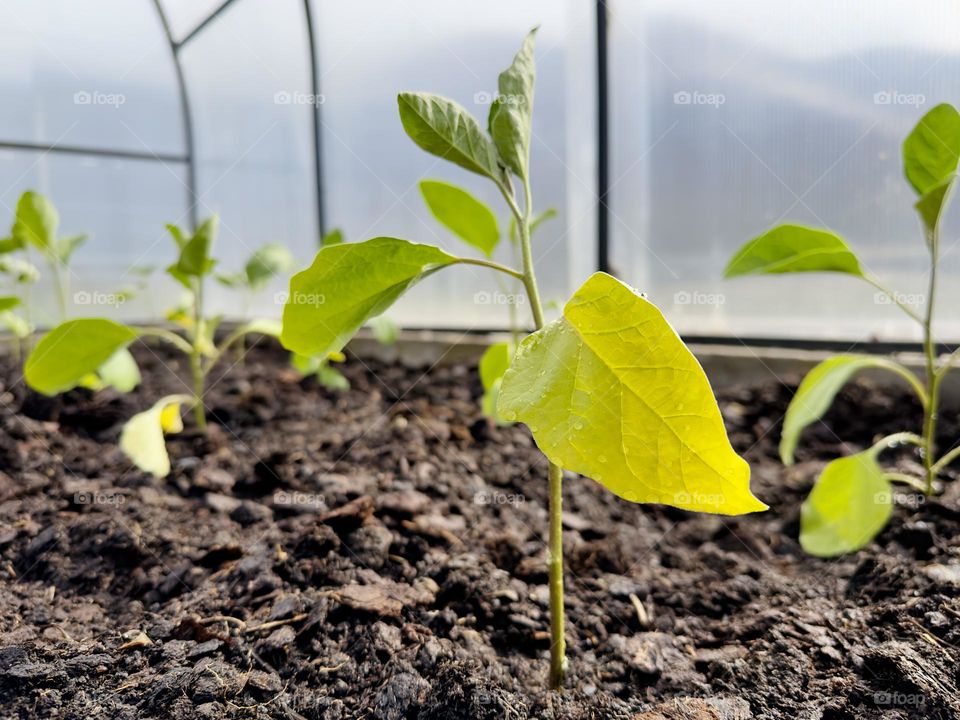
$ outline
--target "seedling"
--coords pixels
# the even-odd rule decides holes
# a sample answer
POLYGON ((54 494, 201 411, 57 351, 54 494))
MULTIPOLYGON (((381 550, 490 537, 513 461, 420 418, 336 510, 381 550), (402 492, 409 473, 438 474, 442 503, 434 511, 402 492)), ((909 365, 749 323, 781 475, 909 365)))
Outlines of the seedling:
MULTIPOLYGON (((422 180, 419 185, 425 203, 438 221, 466 244, 482 252, 490 260, 502 238, 496 215, 492 209, 465 189, 440 180, 422 180)), ((497 399, 503 376, 509 366, 509 361, 519 343, 521 334, 517 311, 517 299, 522 297, 522 286, 515 278, 505 278, 499 274, 495 276, 500 292, 508 307, 511 342, 492 343, 485 351, 480 362, 480 377, 484 392, 482 404, 484 414, 501 425, 511 424, 497 414, 497 399)), ((513 265, 518 264, 520 243, 515 219, 511 214, 508 237, 511 245, 513 265)), ((530 236, 545 221, 556 216, 556 210, 549 209, 530 222, 530 236)))
POLYGON ((206 380, 210 372, 230 347, 250 333, 278 336, 279 324, 268 320, 256 320, 245 323, 225 336, 219 344, 214 341, 220 317, 207 317, 204 312, 205 281, 217 262, 210 256, 217 229, 216 216, 205 221, 191 236, 172 224, 167 227, 177 246, 178 258, 165 271, 187 291, 189 297, 184 320, 186 337, 161 327, 133 327, 102 318, 87 318, 70 320, 57 326, 41 339, 28 358, 25 367, 25 378, 31 388, 48 395, 54 395, 88 383, 90 376, 105 364, 125 363, 124 358, 129 357, 138 382, 139 372, 127 348, 135 339, 151 337, 159 338, 183 353, 188 358, 192 381, 191 392, 164 397, 149 409, 134 416, 123 428, 120 443, 121 448, 141 470, 163 477, 169 473, 170 465, 163 434, 179 432, 183 427, 180 415, 180 405, 192 406, 197 429, 204 431, 207 424, 203 401, 206 380))
POLYGON ((561 521, 563 468, 591 477, 618 495, 633 502, 661 503, 692 510, 733 515, 766 509, 749 491, 749 466, 731 448, 718 407, 702 369, 657 308, 636 291, 606 273, 594 273, 565 305, 562 317, 546 325, 535 274, 531 233, 535 220, 529 171, 531 124, 534 96, 534 30, 529 33, 509 68, 499 75, 499 93, 489 111, 487 132, 465 108, 441 96, 423 93, 400 93, 398 101, 402 127, 420 148, 490 180, 503 197, 516 224, 522 264, 520 270, 483 258, 455 256, 433 246, 387 237, 321 248, 312 265, 292 278, 283 316, 282 343, 296 353, 316 356, 340 350, 365 321, 386 311, 408 288, 437 271, 458 265, 491 269, 522 283, 536 331, 521 341, 500 384, 497 412, 507 420, 526 423, 549 462, 549 576, 551 635, 550 683, 559 689, 565 674, 563 571, 561 521), (324 303, 310 302, 318 294, 327 297, 324 303))
POLYGON ((866 451, 830 462, 823 471, 802 507, 800 543, 809 554, 826 557, 852 552, 868 544, 886 525, 892 513, 893 498, 892 483, 902 483, 928 496, 935 492, 937 477, 960 453, 958 446, 937 459, 935 443, 940 384, 959 356, 959 352, 939 361, 932 330, 940 246, 940 220, 954 183, 960 154, 960 114, 952 105, 942 104, 929 111, 907 137, 902 148, 906 179, 918 195, 915 207, 919 215, 930 260, 929 283, 922 315, 904 300, 905 296, 889 289, 865 268, 844 240, 832 232, 795 225, 779 225, 744 245, 727 266, 725 277, 800 272, 836 272, 853 276, 876 288, 884 300, 898 307, 922 327, 925 371, 922 377, 891 359, 871 355, 845 354, 830 358, 814 368, 803 380, 785 415, 779 451, 784 464, 791 465, 802 430, 822 418, 843 385, 862 369, 877 368, 899 375, 916 392, 925 413, 920 434, 902 431, 882 438, 866 451), (903 445, 917 446, 924 467, 922 477, 885 470, 878 461, 882 451, 903 445))

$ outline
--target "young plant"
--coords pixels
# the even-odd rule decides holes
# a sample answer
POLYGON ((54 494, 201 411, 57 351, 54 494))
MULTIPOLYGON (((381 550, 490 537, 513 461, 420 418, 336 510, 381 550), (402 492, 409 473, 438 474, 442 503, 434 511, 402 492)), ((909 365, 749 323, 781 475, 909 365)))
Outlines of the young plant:
POLYGON ((731 448, 718 407, 702 369, 657 308, 636 291, 604 272, 593 274, 565 305, 562 317, 546 325, 535 274, 531 233, 535 217, 529 171, 531 124, 534 96, 534 30, 529 33, 509 68, 499 75, 499 93, 490 108, 487 130, 459 104, 434 94, 404 92, 398 96, 400 119, 406 132, 420 148, 485 178, 500 192, 516 223, 522 261, 519 270, 484 258, 454 256, 436 247, 388 237, 322 248, 310 267, 292 277, 280 341, 296 353, 315 355, 340 350, 363 323, 385 311, 411 286, 445 268, 466 265, 494 270, 522 283, 536 331, 521 342, 501 382, 496 411, 507 420, 526 423, 549 462, 549 577, 551 636, 550 683, 557 689, 564 683, 565 663, 561 488, 563 468, 592 478, 626 500, 725 514, 737 514, 763 510, 766 506, 750 494, 748 465, 731 448), (317 293, 327 296, 323 304, 309 302, 317 293))
MULTIPOLYGON (((421 195, 434 218, 466 244, 482 252, 490 260, 502 239, 496 215, 490 208, 467 190, 441 180, 422 180, 419 184, 421 195)), ((496 408, 499 391, 503 376, 509 366, 509 361, 519 343, 521 331, 517 314, 517 300, 522 298, 522 285, 514 278, 504 278, 498 274, 495 279, 508 308, 511 341, 494 343, 486 349, 480 361, 480 376, 483 389, 482 408, 485 415, 501 425, 511 424, 498 415, 496 408)), ((515 219, 511 215, 508 236, 510 241, 514 264, 518 264, 520 243, 515 219)), ((556 211, 550 208, 530 223, 530 237, 543 221, 556 216, 556 211)))
POLYGON ((938 474, 960 454, 959 446, 937 459, 935 443, 940 384, 960 354, 938 361, 932 329, 940 247, 940 221, 955 179, 960 153, 960 114, 952 105, 942 104, 929 111, 904 141, 902 151, 906 178, 918 196, 915 207, 919 215, 930 262, 928 290, 922 314, 903 301, 902 295, 889 289, 866 269, 844 240, 832 232, 788 224, 777 226, 744 245, 729 262, 724 277, 801 272, 833 272, 851 275, 878 289, 885 301, 897 306, 922 328, 925 371, 922 377, 890 359, 871 355, 842 354, 817 365, 803 380, 785 415, 779 451, 784 464, 791 465, 802 429, 820 420, 843 385, 862 369, 877 368, 899 375, 915 392, 925 413, 920 433, 899 432, 882 438, 865 451, 831 462, 823 471, 802 507, 800 541, 806 552, 826 558, 854 551, 869 543, 886 525, 892 513, 892 483, 903 483, 927 495, 935 493, 938 474), (882 451, 903 445, 917 446, 924 469, 921 477, 885 470, 878 461, 882 451))
POLYGON ((178 248, 178 259, 166 269, 167 273, 186 289, 190 299, 187 310, 186 338, 165 328, 130 326, 102 318, 87 318, 70 320, 57 326, 41 339, 25 362, 25 378, 30 387, 49 396, 88 384, 90 376, 105 364, 125 363, 128 356, 135 372, 137 366, 126 348, 135 340, 150 337, 159 338, 184 354, 188 359, 192 381, 191 392, 165 396, 149 409, 136 415, 127 422, 121 434, 120 447, 140 469, 160 477, 169 474, 170 465, 163 434, 181 431, 180 407, 187 404, 193 408, 196 427, 202 432, 207 427, 203 402, 205 383, 209 373, 229 348, 250 333, 279 336, 279 323, 267 320, 256 320, 245 323, 230 333, 217 345, 215 338, 219 318, 206 316, 204 310, 205 281, 212 272, 216 262, 211 255, 217 227, 216 216, 205 221, 191 236, 172 224, 167 226, 178 248))

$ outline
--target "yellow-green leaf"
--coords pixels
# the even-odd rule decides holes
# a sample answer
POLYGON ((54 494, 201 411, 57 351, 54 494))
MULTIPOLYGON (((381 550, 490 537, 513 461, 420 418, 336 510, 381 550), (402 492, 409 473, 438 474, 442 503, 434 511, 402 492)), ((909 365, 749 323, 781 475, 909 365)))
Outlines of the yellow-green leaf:
POLYGON ((595 273, 565 306, 562 317, 524 339, 502 381, 498 409, 505 419, 526 422, 540 448, 553 463, 592 478, 626 500, 670 505, 691 510, 725 514, 739 514, 767 509, 749 490, 750 466, 734 452, 725 433, 722 416, 702 368, 657 308, 635 291, 607 274, 595 273))
MULTIPOLYGON (((820 363, 805 376, 789 405, 784 420, 779 450, 784 465, 793 465, 794 454, 800 435, 804 428, 823 417, 841 388, 855 373, 868 368, 879 368, 893 372, 908 380, 912 376, 907 368, 885 357, 865 355, 838 355, 820 363)), ((920 394, 924 391, 915 379, 911 384, 920 394)))
POLYGON ((194 402, 190 395, 170 395, 159 400, 149 409, 135 415, 124 425, 120 440, 120 448, 134 463, 138 468, 157 477, 165 477, 170 471, 170 463, 165 443, 164 432, 179 432, 183 428, 180 412, 181 404, 194 402))
POLYGON ((84 377, 96 371, 116 353, 139 336, 139 330, 108 320, 99 318, 87 318, 67 321, 56 327, 40 340, 28 357, 25 366, 25 379, 30 387, 44 394, 53 395, 64 392, 78 385, 84 377))
POLYGON ((510 66, 498 76, 498 95, 491 104, 488 120, 488 128, 502 162, 521 178, 526 178, 528 171, 535 77, 534 42, 537 29, 533 28, 528 34, 510 66))
POLYGON ((832 461, 823 471, 801 509, 800 543, 806 552, 819 557, 831 557, 854 551, 869 543, 886 525, 892 512, 892 488, 875 458, 875 452, 867 451, 832 461))
POLYGON ((787 224, 775 227, 748 242, 734 255, 724 272, 724 278, 755 274, 777 274, 795 272, 840 272, 859 276, 863 275, 859 260, 840 237, 831 232, 797 225, 787 224))
POLYGON ((948 179, 956 172, 960 155, 960 114, 951 104, 939 104, 926 113, 903 143, 904 172, 909 182, 920 195, 925 195, 933 188, 948 179))
POLYGON ((487 256, 491 256, 500 239, 500 233, 495 215, 490 208, 465 190, 449 183, 435 180, 422 180, 419 185, 423 198, 434 217, 452 232, 468 244, 478 249, 487 256))
POLYGON ((137 363, 128 349, 124 347, 118 350, 104 363, 97 369, 97 374, 104 386, 110 386, 121 392, 130 392, 141 382, 141 375, 137 363))
POLYGON ((498 400, 503 377, 509 367, 513 352, 512 344, 507 342, 499 342, 489 346, 482 355, 479 365, 479 373, 484 392, 482 400, 482 408, 485 415, 500 424, 510 424, 497 411, 498 400))
POLYGON ((395 238, 379 237, 365 242, 334 245, 320 250, 311 266, 291 278, 289 295, 283 311, 282 345, 298 354, 308 356, 324 356, 331 352, 339 351, 367 320, 382 313, 419 279, 433 270, 455 263, 458 259, 433 246, 417 244, 395 238))
POLYGON ((936 237, 935 232, 939 224, 941 214, 949 196, 953 183, 952 177, 931 188, 914 204, 921 218, 928 247, 932 248, 936 237))
POLYGON ((50 252, 55 244, 59 221, 59 216, 54 206, 47 198, 40 194, 32 191, 26 191, 21 195, 16 208, 16 216, 12 231, 13 238, 21 245, 32 245, 42 251, 50 252))

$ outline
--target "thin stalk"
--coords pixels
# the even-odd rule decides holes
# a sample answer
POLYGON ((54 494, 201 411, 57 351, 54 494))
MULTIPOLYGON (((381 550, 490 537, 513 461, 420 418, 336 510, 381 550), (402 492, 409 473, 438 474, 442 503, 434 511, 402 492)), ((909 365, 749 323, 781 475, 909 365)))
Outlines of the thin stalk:
POLYGON ((922 449, 926 480, 924 493, 931 495, 934 489, 934 481, 936 476, 934 459, 936 426, 938 406, 939 384, 942 376, 936 372, 936 354, 932 331, 932 322, 934 309, 939 251, 939 230, 936 226, 931 233, 930 251, 931 255, 931 267, 925 313, 922 323, 923 329, 923 348, 925 357, 927 396, 927 401, 924 411, 923 431, 924 445, 922 449))
POLYGON ((896 293, 883 285, 876 277, 869 273, 865 273, 862 278, 886 295, 889 299, 909 316, 917 322, 922 324, 924 321, 918 313, 900 300, 896 293))
POLYGON ((957 446, 945 454, 938 460, 933 465, 932 469, 934 476, 951 464, 957 457, 960 457, 960 446, 957 446))
POLYGON ((66 285, 67 281, 64 276, 63 272, 63 265, 53 254, 45 253, 49 268, 53 277, 59 313, 58 321, 63 322, 67 316, 67 295, 68 291, 66 285))
POLYGON ((878 453, 884 450, 900 444, 911 444, 922 448, 925 442, 924 438, 914 433, 908 432, 898 432, 884 437, 879 440, 873 445, 871 449, 874 453, 878 453))
POLYGON ((520 280, 524 279, 525 275, 524 273, 496 262, 487 260, 472 258, 457 258, 456 262, 460 264, 466 264, 489 268, 499 271, 520 280))
POLYGON ((903 473, 890 472, 888 473, 884 473, 884 477, 890 481, 903 483, 917 490, 926 494, 925 487, 925 481, 903 473))
MULTIPOLYGON (((566 670, 563 559, 562 532, 562 468, 554 463, 549 463, 549 514, 548 569, 551 635, 551 651, 549 680, 552 688, 559 689, 563 686, 566 670)), ((515 217, 520 240, 523 272, 521 276, 530 304, 535 329, 539 331, 544 325, 544 316, 533 262, 530 233, 530 225, 532 214, 532 195, 529 179, 523 178, 524 208, 522 213, 509 186, 497 183, 515 217)))
POLYGON ((200 344, 203 326, 203 278, 199 277, 195 279, 193 305, 193 325, 190 358, 190 368, 193 381, 193 391, 195 400, 194 409, 195 422, 200 431, 205 431, 207 426, 206 417, 203 402, 203 395, 205 375, 203 368, 203 358, 202 349, 200 344))

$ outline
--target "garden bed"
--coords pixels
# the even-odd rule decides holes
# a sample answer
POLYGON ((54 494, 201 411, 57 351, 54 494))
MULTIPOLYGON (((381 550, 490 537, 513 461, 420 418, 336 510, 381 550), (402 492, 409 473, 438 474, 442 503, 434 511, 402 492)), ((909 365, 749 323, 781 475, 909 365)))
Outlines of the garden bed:
MULTIPOLYGON (((734 519, 626 503, 588 480, 569 476, 565 484, 569 689, 560 695, 547 691, 546 465, 524 427, 492 427, 478 411, 481 388, 474 368, 461 365, 414 369, 351 357, 344 369, 354 388, 337 395, 287 369, 281 350, 262 341, 239 366, 213 373, 207 401, 212 423, 207 437, 188 431, 169 440, 174 472, 161 482, 135 470, 116 446, 122 422, 166 393, 183 392, 184 360, 140 344, 134 347, 145 381, 131 396, 77 390, 55 400, 28 394, 8 362, 0 398, 0 711, 2 718, 474 718, 960 718, 957 693, 960 634, 960 482, 926 503, 906 496, 877 542, 856 554, 827 562, 803 555, 797 542, 799 507, 824 459, 866 446, 876 434, 920 425, 921 409, 909 396, 860 382, 845 390, 825 421, 848 445, 824 428, 809 432, 797 466, 784 470, 776 456, 779 424, 792 390, 774 382, 720 394, 733 446, 753 465, 753 491, 772 507, 769 512, 734 519)), ((948 445, 960 430, 951 412, 939 428, 948 445)))

